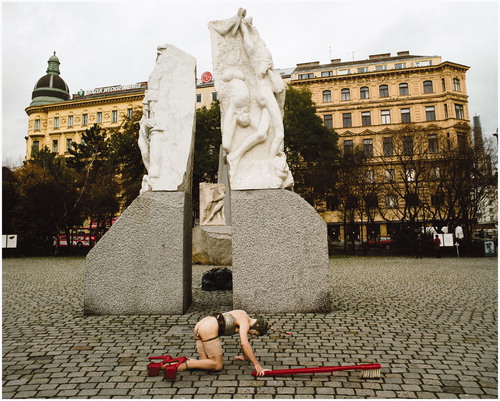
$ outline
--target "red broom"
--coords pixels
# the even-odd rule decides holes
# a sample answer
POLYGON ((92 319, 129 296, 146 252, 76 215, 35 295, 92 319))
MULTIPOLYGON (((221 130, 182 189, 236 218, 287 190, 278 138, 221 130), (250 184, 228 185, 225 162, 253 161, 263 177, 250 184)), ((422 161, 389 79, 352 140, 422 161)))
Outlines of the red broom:
MULTIPOLYGON (((289 369, 275 370, 265 371, 263 376, 276 376, 287 375, 304 374, 325 373, 338 371, 351 370, 353 371, 358 370, 363 370, 361 378, 379 378, 380 374, 381 364, 363 364, 365 365, 343 366, 327 366, 323 367, 301 368, 289 369)), ((252 370, 252 376, 257 376, 257 372, 252 370)))

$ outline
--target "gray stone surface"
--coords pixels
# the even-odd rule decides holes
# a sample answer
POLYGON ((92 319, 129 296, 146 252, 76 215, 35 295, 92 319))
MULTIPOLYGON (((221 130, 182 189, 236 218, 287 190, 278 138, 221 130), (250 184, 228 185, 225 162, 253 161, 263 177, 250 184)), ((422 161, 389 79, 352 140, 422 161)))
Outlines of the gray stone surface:
POLYGON ((232 241, 231 226, 202 226, 196 225, 193 229, 193 264, 213 265, 230 266, 232 263, 232 241))
POLYGON ((190 195, 183 192, 147 192, 142 194, 133 202, 105 235, 89 253, 86 259, 84 298, 84 314, 115 314, 119 315, 138 314, 182 314, 191 303, 192 235, 191 203, 190 195))
POLYGON ((180 373, 176 381, 162 381, 160 377, 147 377, 147 356, 163 354, 197 356, 191 330, 197 321, 215 311, 232 309, 232 293, 228 291, 206 292, 200 289, 202 273, 212 266, 193 266, 193 302, 184 315, 86 316, 82 315, 84 258, 23 258, 4 259, 2 269, 3 324, 2 349, 2 398, 107 398, 164 399, 180 398, 325 399, 338 398, 498 399, 498 260, 494 258, 441 258, 438 263, 435 258, 363 257, 338 257, 330 259, 330 268, 335 279, 333 284, 332 311, 328 313, 270 313, 265 315, 276 327, 293 331, 293 337, 283 338, 274 334, 251 340, 252 347, 265 368, 305 367, 373 362, 382 364, 381 379, 361 380, 358 372, 257 378, 251 376, 252 367, 249 363, 233 360, 239 353, 236 336, 224 338, 224 369, 216 374, 194 371, 180 373))
POLYGON ((330 311, 331 281, 328 263, 327 234, 326 223, 306 201, 293 192, 282 189, 231 191, 231 205, 233 240, 233 297, 234 307, 252 312, 325 312, 330 311))

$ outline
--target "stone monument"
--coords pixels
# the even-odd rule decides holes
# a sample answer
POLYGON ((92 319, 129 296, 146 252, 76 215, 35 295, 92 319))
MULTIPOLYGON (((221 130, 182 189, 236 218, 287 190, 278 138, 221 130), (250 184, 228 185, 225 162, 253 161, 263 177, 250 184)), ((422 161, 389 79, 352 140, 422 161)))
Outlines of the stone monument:
POLYGON ((143 103, 143 116, 140 123, 139 145, 148 174, 144 176, 141 193, 89 253, 86 259, 84 291, 84 314, 183 314, 192 301, 192 216, 191 193, 195 119, 196 59, 172 45, 158 46, 156 64, 149 78, 148 87, 143 103))
POLYGON ((282 312, 310 312, 329 311, 331 303, 331 286, 329 270, 326 223, 306 201, 287 189, 293 187, 293 179, 288 167, 284 150, 283 114, 285 95, 285 84, 274 68, 272 57, 251 18, 246 18, 246 11, 240 8, 237 14, 229 19, 209 22, 211 37, 215 85, 221 104, 222 145, 229 175, 233 255, 233 307, 261 313, 282 312))

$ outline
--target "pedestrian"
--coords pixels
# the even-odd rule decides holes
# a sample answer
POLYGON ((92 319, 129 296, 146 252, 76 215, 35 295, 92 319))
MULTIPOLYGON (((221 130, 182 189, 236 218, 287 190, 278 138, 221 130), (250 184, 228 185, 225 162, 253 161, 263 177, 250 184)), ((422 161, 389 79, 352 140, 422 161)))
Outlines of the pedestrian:
POLYGON ((436 256, 436 258, 440 258, 441 257, 440 253, 441 245, 441 241, 438 235, 436 233, 434 240, 433 239, 434 247, 433 245, 434 252, 436 256))
POLYGON ((269 329, 272 329, 267 320, 261 317, 252 318, 244 310, 233 310, 233 311, 222 313, 215 313, 202 319, 195 325, 194 332, 194 338, 199 355, 199 359, 195 359, 179 358, 182 360, 172 365, 167 362, 162 368, 179 372, 192 369, 212 371, 220 371, 223 367, 223 351, 220 336, 230 336, 237 333, 239 334, 242 355, 234 358, 243 361, 249 360, 253 365, 258 376, 264 376, 264 372, 270 369, 264 369, 258 361, 249 342, 248 336, 253 338, 265 335, 269 329))
POLYGON ((416 258, 422 258, 423 253, 422 250, 422 244, 423 240, 421 232, 417 234, 416 245, 416 258))

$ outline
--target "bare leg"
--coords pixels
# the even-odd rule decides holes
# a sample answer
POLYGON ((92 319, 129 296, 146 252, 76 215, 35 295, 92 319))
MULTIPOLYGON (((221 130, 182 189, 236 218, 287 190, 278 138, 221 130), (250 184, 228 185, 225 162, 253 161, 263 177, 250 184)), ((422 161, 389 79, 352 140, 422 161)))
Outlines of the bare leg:
POLYGON ((243 154, 258 144, 262 142, 266 139, 268 131, 270 127, 270 122, 269 113, 265 107, 262 112, 261 122, 260 120, 259 126, 256 132, 246 138, 237 150, 228 154, 227 159, 231 167, 231 172, 234 176, 237 170, 239 161, 243 154))

